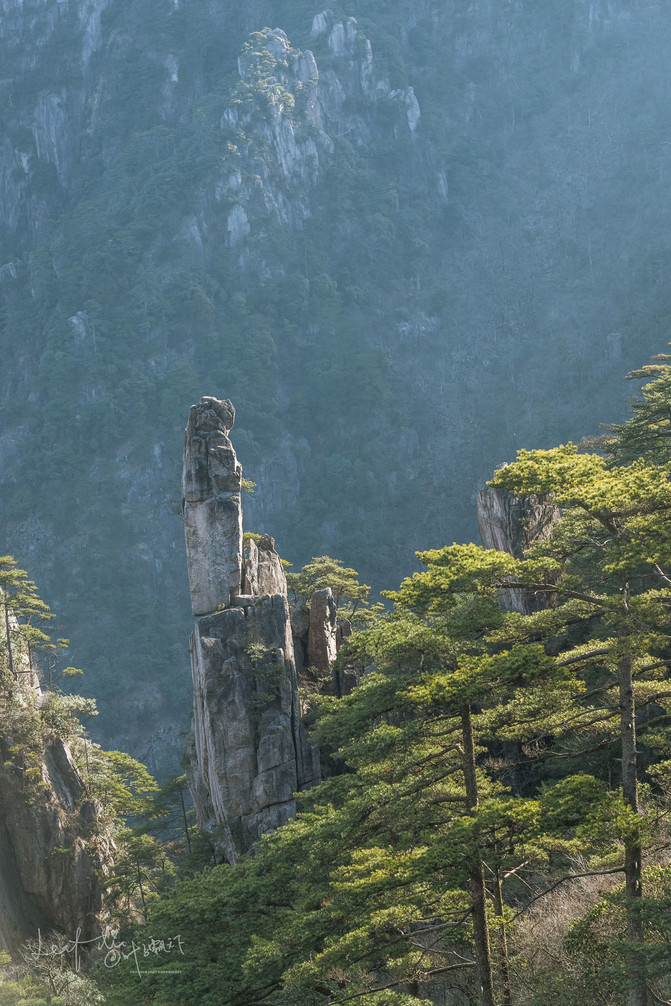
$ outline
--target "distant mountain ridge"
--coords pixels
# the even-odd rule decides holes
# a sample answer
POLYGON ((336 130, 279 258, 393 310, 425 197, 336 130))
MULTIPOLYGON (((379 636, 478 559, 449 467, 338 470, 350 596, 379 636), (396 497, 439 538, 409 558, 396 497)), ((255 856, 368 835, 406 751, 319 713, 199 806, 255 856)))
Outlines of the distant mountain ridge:
POLYGON ((177 758, 190 685, 186 648, 189 614, 182 532, 171 501, 178 496, 183 414, 202 395, 234 398, 238 407, 237 448, 258 488, 245 507, 253 531, 272 529, 282 553, 297 564, 326 551, 358 566, 367 581, 385 587, 413 568, 413 549, 476 535, 474 493, 495 464, 512 456, 516 448, 575 438, 625 414, 623 375, 667 343, 670 149, 667 52, 671 13, 653 1, 468 3, 353 1, 324 10, 299 0, 277 3, 146 0, 140 7, 117 0, 3 0, 0 32, 2 139, 0 144, 1 550, 13 551, 64 618, 101 709, 99 735, 157 764, 167 751, 177 758))

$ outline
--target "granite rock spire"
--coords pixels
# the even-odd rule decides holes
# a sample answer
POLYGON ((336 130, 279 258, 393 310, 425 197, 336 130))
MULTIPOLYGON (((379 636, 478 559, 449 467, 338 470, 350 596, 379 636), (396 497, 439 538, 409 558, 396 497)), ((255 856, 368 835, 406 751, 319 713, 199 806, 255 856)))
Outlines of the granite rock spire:
POLYGON ((285 575, 272 538, 265 535, 242 542, 241 470, 229 437, 235 414, 230 402, 207 397, 191 408, 185 439, 183 486, 183 505, 190 586, 195 622, 191 645, 194 697, 194 726, 187 753, 189 782, 200 827, 211 834, 216 848, 232 865, 267 831, 277 828, 296 813, 294 794, 319 780, 319 758, 300 721, 298 693, 285 575))

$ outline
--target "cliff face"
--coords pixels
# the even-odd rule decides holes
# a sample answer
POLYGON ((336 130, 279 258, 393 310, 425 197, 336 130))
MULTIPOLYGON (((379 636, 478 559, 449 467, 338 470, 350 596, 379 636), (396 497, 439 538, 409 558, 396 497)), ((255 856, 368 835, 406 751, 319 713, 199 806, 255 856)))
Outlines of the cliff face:
POLYGON ((294 793, 319 781, 319 754, 311 745, 301 724, 293 646, 284 572, 272 539, 265 535, 249 542, 243 564, 242 508, 240 498, 241 469, 228 436, 235 416, 231 403, 205 397, 191 409, 185 439, 183 490, 188 563, 195 626, 191 641, 194 706, 193 736, 190 742, 188 776, 200 827, 210 832, 217 847, 232 865, 262 834, 286 822, 295 812, 294 793))
MULTIPOLYGON (((477 516, 482 543, 485 548, 507 552, 517 558, 523 558, 525 552, 532 544, 542 542, 550 536, 553 526, 560 516, 560 509, 535 495, 520 497, 514 496, 506 490, 487 486, 477 493, 477 516)), ((549 598, 547 593, 542 594, 515 588, 500 591, 501 604, 505 610, 517 611, 528 614, 548 606, 549 598)))
POLYGON ((26 774, 35 763, 23 761, 14 751, 13 737, 2 734, 0 738, 0 751, 4 764, 0 774, 0 798, 3 814, 0 830, 0 947, 12 950, 25 940, 37 938, 39 928, 43 935, 55 930, 70 940, 80 931, 82 942, 99 935, 105 873, 110 869, 110 842, 101 835, 98 819, 100 808, 96 801, 86 799, 83 785, 66 744, 56 739, 42 752, 39 783, 26 784, 26 774))
MULTIPOLYGON (((0 41, 3 69, 0 87, 3 109, 3 129, 0 138, 0 233, 17 236, 22 241, 37 230, 67 192, 72 183, 89 134, 92 93, 95 86, 95 60, 102 44, 101 18, 110 0, 85 0, 80 4, 42 0, 3 0, 1 6, 0 41), (51 66, 48 75, 43 72, 45 64, 51 66)), ((14 246, 21 255, 28 249, 19 246, 14 246)))
POLYGON ((383 588, 414 569, 414 549, 475 536, 471 490, 516 449, 574 439, 624 415, 623 375, 666 343, 669 145, 668 54, 671 8, 654 0, 545 0, 365 3, 348 0, 335 10, 301 0, 0 0, 0 343, 0 548, 32 568, 78 641, 74 656, 100 700, 98 738, 140 752, 149 729, 178 760, 180 718, 185 707, 183 642, 190 620, 179 524, 171 502, 180 465, 183 402, 196 400, 206 380, 215 395, 232 394, 239 407, 236 432, 250 476, 265 487, 246 504, 252 528, 269 527, 295 566, 326 552, 358 565, 365 580, 383 588))
MULTIPOLYGON (((50 695, 42 692, 25 653, 15 652, 16 685, 3 696, 0 725, 0 948, 14 950, 23 942, 54 931, 73 940, 79 931, 82 942, 100 934, 105 880, 111 866, 113 845, 100 821, 101 807, 96 800, 89 798, 67 743, 52 732, 43 732, 38 710, 48 706, 50 695)), ((0 644, 4 643, 4 625, 0 625, 0 644)), ((10 631, 16 626, 10 618, 10 631)))
POLYGON ((313 52, 292 46, 283 29, 266 29, 253 35, 238 61, 240 82, 234 92, 235 102, 224 111, 221 125, 235 143, 239 154, 235 172, 217 182, 215 198, 234 200, 226 222, 230 245, 242 245, 240 263, 252 267, 257 258, 249 253, 267 234, 267 225, 255 226, 260 217, 289 228, 300 228, 312 212, 312 192, 322 174, 333 164, 337 139, 346 134, 348 142, 361 147, 370 141, 375 129, 376 110, 382 106, 397 138, 412 136, 422 116, 412 87, 394 90, 375 64, 371 45, 355 18, 338 18, 329 10, 314 16, 309 41, 326 47, 328 69, 320 71, 313 52), (259 116, 259 103, 265 112, 262 121, 259 116))

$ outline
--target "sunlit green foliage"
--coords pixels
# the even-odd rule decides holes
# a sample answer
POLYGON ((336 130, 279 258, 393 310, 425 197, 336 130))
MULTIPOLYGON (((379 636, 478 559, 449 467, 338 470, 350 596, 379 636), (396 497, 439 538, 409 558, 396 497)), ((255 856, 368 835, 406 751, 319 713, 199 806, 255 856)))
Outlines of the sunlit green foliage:
POLYGON ((659 464, 671 461, 671 368, 669 364, 671 357, 667 354, 659 354, 653 363, 632 372, 629 377, 635 379, 654 379, 642 387, 641 392, 632 402, 633 417, 625 424, 609 426, 610 435, 602 438, 602 447, 611 459, 619 463, 627 463, 640 458, 659 464))
MULTIPOLYGON (((329 780, 304 798, 305 809, 298 819, 264 841, 254 857, 234 869, 219 867, 183 886, 150 910, 150 926, 167 931, 181 925, 189 960, 169 994, 159 978, 144 983, 157 1002, 176 1003, 196 981, 204 1004, 222 994, 229 1003, 284 1002, 326 1003, 356 992, 364 1002, 417 1003, 424 997, 395 991, 401 984, 419 981, 421 986, 442 974, 458 974, 463 988, 473 988, 470 925, 469 865, 484 853, 491 869, 502 871, 533 862, 537 867, 568 848, 577 823, 570 814, 571 797, 554 788, 548 801, 514 799, 491 770, 478 767, 479 808, 469 812, 460 744, 462 703, 480 701, 490 711, 495 705, 506 722, 515 718, 515 708, 504 704, 516 685, 541 683, 556 667, 540 646, 490 649, 482 633, 501 621, 500 609, 475 597, 472 602, 458 601, 441 621, 400 614, 368 630, 366 646, 384 673, 369 674, 351 696, 325 700, 318 714, 316 739, 343 759, 350 773, 329 780), (237 898, 254 907, 237 916, 237 898), (214 933, 208 918, 220 919, 214 933), (214 955, 217 965, 204 965, 214 955)), ((484 711, 473 715, 479 751, 483 755, 495 720, 484 711)), ((592 781, 593 806, 608 807, 608 792, 592 781)), ((581 845, 597 842, 592 832, 584 832, 581 845)), ((612 844, 618 829, 605 827, 612 844)))
POLYGON ((16 683, 20 674, 30 673, 30 649, 54 649, 68 645, 66 640, 59 640, 56 644, 52 644, 49 636, 37 626, 32 623, 33 619, 43 623, 55 617, 47 604, 38 596, 36 584, 28 578, 26 571, 19 569, 14 558, 10 556, 1 556, 0 561, 0 607, 2 611, 2 646, 6 660, 6 668, 16 683), (22 661, 21 647, 23 643, 26 661, 22 661))
POLYGON ((326 556, 314 557, 297 573, 287 572, 287 585, 292 596, 294 603, 309 602, 315 590, 330 588, 338 611, 338 618, 353 620, 359 625, 368 623, 383 609, 383 605, 379 603, 371 605, 369 601, 370 587, 360 582, 358 572, 352 568, 345 567, 342 561, 326 556))
POLYGON ((93 793, 101 802, 104 808, 112 817, 127 818, 143 816, 151 805, 150 795, 158 790, 158 785, 143 764, 123 751, 101 751, 95 744, 90 748, 88 780, 93 793))
MULTIPOLYGON (((485 953, 494 987, 512 1003, 519 994, 527 1006, 555 997, 559 1003, 611 1003, 649 983, 663 998, 670 970, 665 948, 666 892, 653 870, 643 876, 643 898, 614 892, 573 925, 566 945, 557 942, 563 984, 516 946, 518 919, 572 877, 587 877, 599 887, 624 874, 628 892, 644 847, 665 848, 668 842, 669 770, 667 657, 671 602, 667 580, 671 510, 666 467, 649 460, 617 465, 571 446, 550 451, 521 452, 516 462, 497 472, 492 484, 512 492, 550 495, 561 507, 561 518, 550 538, 519 559, 470 544, 419 553, 426 568, 389 595, 395 609, 352 637, 344 656, 370 666, 359 687, 341 699, 325 697, 313 715, 315 737, 324 750, 335 755, 344 771, 303 796, 299 818, 264 839, 254 856, 235 868, 217 867, 183 884, 149 910, 149 924, 180 930, 193 955, 169 993, 158 976, 142 987, 151 1001, 175 1005, 195 982, 204 1004, 222 996, 234 1006, 265 1002, 323 1004, 345 1001, 419 1003, 443 977, 473 998, 485 953), (528 615, 500 610, 497 592, 511 585, 547 592, 550 608, 528 615), (489 949, 482 944, 474 884, 480 872, 487 891, 483 917, 491 935, 489 949), (636 751, 629 748, 626 730, 639 731, 636 751), (631 727, 625 717, 630 689, 631 727)), ((355 594, 354 571, 322 558, 294 577, 304 596, 321 585, 320 572, 343 577, 342 596, 355 594)))

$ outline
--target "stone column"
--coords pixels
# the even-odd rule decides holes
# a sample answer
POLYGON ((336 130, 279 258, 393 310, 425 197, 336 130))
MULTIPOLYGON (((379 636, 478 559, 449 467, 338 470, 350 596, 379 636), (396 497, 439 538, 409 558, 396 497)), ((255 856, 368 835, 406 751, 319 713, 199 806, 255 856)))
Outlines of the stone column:
POLYGON ((240 594, 242 577, 242 541, 241 468, 228 435, 234 423, 235 411, 231 402, 205 397, 191 408, 185 435, 184 462, 182 487, 184 520, 189 578, 193 613, 197 616, 211 613, 220 606, 229 604, 231 596, 240 594))
POLYGON ((183 505, 190 586, 195 622, 191 645, 194 703, 193 734, 187 746, 187 774, 200 828, 212 834, 213 845, 232 865, 259 840, 261 835, 280 826, 296 813, 294 794, 320 780, 319 752, 310 742, 300 720, 298 692, 284 570, 271 536, 250 539, 243 559, 241 469, 228 436, 235 414, 230 402, 205 397, 191 409, 186 433, 183 480, 183 505))

